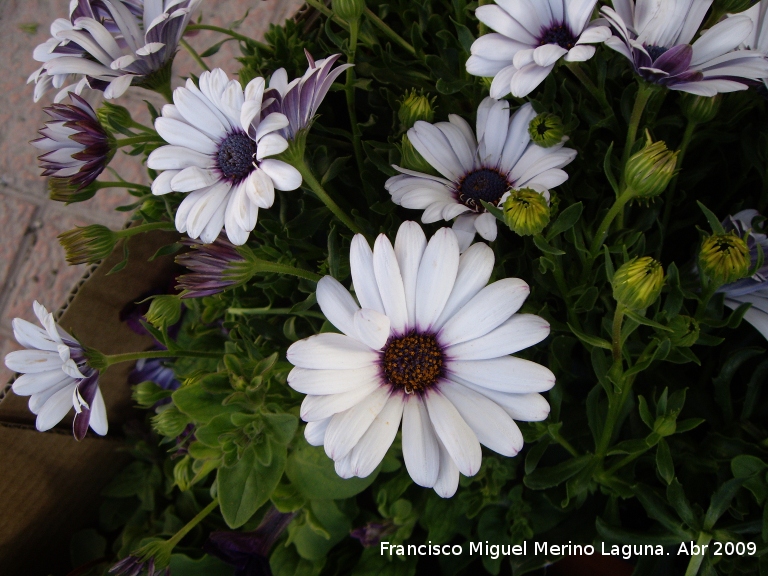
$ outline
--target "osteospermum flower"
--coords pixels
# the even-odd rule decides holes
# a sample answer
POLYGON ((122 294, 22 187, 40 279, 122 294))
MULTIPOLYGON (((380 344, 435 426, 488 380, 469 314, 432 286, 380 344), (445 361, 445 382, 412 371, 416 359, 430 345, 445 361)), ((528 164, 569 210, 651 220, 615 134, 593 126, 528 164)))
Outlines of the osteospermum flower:
MULTIPOLYGON (((745 16, 749 18, 753 25, 751 32, 743 42, 742 48, 757 51, 768 58, 768 2, 761 0, 745 11, 738 14, 737 16, 745 16)), ((768 88, 768 79, 764 78, 763 81, 768 88)), ((729 15, 730 19, 735 15, 729 15)))
POLYGON ((35 99, 39 98, 48 88, 61 86, 69 79, 80 79, 78 90, 84 85, 103 91, 106 98, 120 97, 132 83, 153 89, 166 83, 169 77, 167 67, 171 64, 187 25, 193 13, 203 0, 146 0, 142 2, 127 0, 80 0, 71 3, 70 19, 56 19, 51 28, 52 38, 37 47, 32 56, 44 64, 30 77, 29 82, 36 82, 35 99))
POLYGON ((110 161, 115 152, 114 139, 101 125, 92 107, 82 97, 70 92, 71 104, 54 104, 44 110, 52 119, 38 132, 43 136, 30 143, 44 153, 38 157, 43 175, 62 180, 67 186, 81 190, 94 182, 110 161))
POLYGON ((407 133, 408 138, 420 155, 444 177, 437 177, 394 166, 402 174, 389 179, 385 185, 395 203, 411 209, 424 209, 421 222, 428 223, 456 218, 454 226, 462 252, 470 245, 476 231, 487 241, 494 241, 497 233, 496 218, 486 211, 480 201, 496 205, 503 203, 512 188, 531 188, 549 197, 548 190, 565 182, 569 176, 561 169, 576 157, 576 150, 563 148, 566 138, 557 145, 545 149, 532 143, 528 131, 529 123, 536 115, 531 104, 526 104, 510 117, 508 102, 487 98, 479 106, 477 114, 477 140, 468 123, 457 115, 449 115, 449 121, 432 124, 419 121, 407 133))
POLYGON ((412 480, 423 487, 433 487, 441 497, 450 497, 457 489, 460 473, 472 477, 481 466, 481 444, 502 455, 515 456, 523 446, 523 438, 514 420, 536 421, 545 419, 550 408, 540 393, 554 386, 555 377, 546 367, 509 355, 543 340, 549 333, 549 324, 538 316, 516 313, 529 293, 529 286, 520 279, 503 279, 486 286, 495 263, 492 249, 480 242, 460 256, 457 237, 449 227, 439 230, 428 243, 419 224, 407 221, 399 229, 394 248, 386 236, 379 235, 372 252, 362 234, 354 237, 349 255, 353 284, 360 306, 340 283, 328 275, 317 284, 317 300, 327 319, 343 333, 322 333, 297 342, 288 349, 287 358, 295 367, 288 377, 288 385, 307 396, 302 403, 301 416, 308 423, 304 434, 311 445, 322 445, 342 478, 370 476, 384 457, 402 423, 402 447, 405 464, 412 480))
POLYGON ((174 191, 188 193, 176 213, 176 228, 194 239, 198 238, 207 243, 213 242, 224 227, 230 241, 236 245, 243 245, 256 224, 258 209, 272 207, 275 189, 286 191, 297 189, 303 181, 299 172, 287 163, 269 158, 286 150, 288 143, 277 131, 288 126, 288 119, 280 112, 261 114, 265 82, 261 77, 251 80, 244 92, 238 80, 230 80, 220 68, 200 75, 199 89, 191 79, 173 92, 174 105, 164 105, 161 117, 154 122, 156 130, 171 145, 158 148, 149 155, 147 163, 149 168, 163 171, 152 184, 152 193, 159 195, 174 191))
POLYGON ((202 244, 193 241, 187 243, 193 249, 175 258, 177 263, 189 269, 190 273, 179 276, 176 288, 183 291, 180 298, 200 298, 217 294, 234 285, 239 283, 241 279, 236 273, 239 266, 247 261, 238 251, 235 246, 220 236, 212 244, 202 244))
POLYGON ((37 415, 36 426, 39 431, 47 431, 60 422, 73 406, 76 412, 73 423, 73 432, 76 439, 84 439, 89 425, 98 435, 106 435, 108 428, 106 409, 98 384, 99 372, 88 366, 83 348, 80 343, 57 325, 52 315, 40 304, 34 301, 34 311, 43 329, 20 318, 13 319, 14 335, 18 343, 27 349, 8 353, 5 358, 5 364, 8 368, 22 374, 14 381, 12 389, 19 396, 30 396, 29 410, 37 415))
POLYGON ((597 0, 495 0, 495 4, 482 5, 475 10, 477 18, 496 32, 482 36, 472 44, 471 55, 466 64, 467 70, 472 75, 494 78, 490 91, 491 96, 498 99, 510 93, 517 97, 524 97, 536 88, 548 75, 561 58, 568 62, 586 61, 594 55, 596 48, 590 44, 601 43, 611 36, 610 30, 602 20, 588 22, 597 0))
POLYGON ((747 89, 750 83, 768 76, 768 62, 760 52, 749 50, 735 50, 748 37, 753 27, 749 17, 741 15, 725 19, 706 31, 691 44, 713 0, 613 0, 614 9, 603 7, 602 13, 610 23, 615 34, 604 43, 630 60, 636 73, 649 82, 677 90, 710 97, 722 92, 730 92, 747 89))

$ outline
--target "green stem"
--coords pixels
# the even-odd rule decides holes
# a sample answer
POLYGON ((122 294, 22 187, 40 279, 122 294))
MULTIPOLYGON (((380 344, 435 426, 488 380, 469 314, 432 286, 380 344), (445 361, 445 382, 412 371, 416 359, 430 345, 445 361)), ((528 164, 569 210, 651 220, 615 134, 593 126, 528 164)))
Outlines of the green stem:
POLYGON ((317 10, 325 16, 332 19, 336 23, 341 26, 344 30, 349 31, 350 28, 348 23, 340 18, 334 15, 333 11, 318 0, 306 0, 306 3, 311 6, 317 10))
POLYGON ((363 230, 340 208, 328 194, 317 180, 303 157, 295 160, 294 166, 302 175, 304 181, 321 201, 325 204, 332 213, 353 232, 363 234, 363 230))
POLYGON ((149 223, 122 229, 114 233, 120 237, 128 237, 155 230, 176 231, 175 225, 170 222, 157 222, 153 223, 149 223))
POLYGON ((631 391, 634 377, 626 378, 622 376, 619 386, 619 393, 609 394, 609 407, 605 425, 599 442, 596 448, 596 456, 602 461, 605 457, 612 437, 622 409, 631 391))
POLYGON ((382 20, 370 9, 366 7, 365 15, 373 25, 377 27, 386 36, 391 40, 398 44, 412 55, 416 56, 416 49, 399 35, 382 20))
POLYGON ((636 140, 637 133, 643 113, 648 102, 654 91, 653 87, 642 82, 639 86, 633 109, 631 115, 628 127, 627 135, 621 164, 622 168, 620 191, 622 191, 625 185, 624 177, 624 173, 634 145, 636 140))
MULTIPOLYGON (((357 120, 355 102, 355 91, 354 87, 355 75, 354 68, 350 67, 346 72, 345 92, 348 112, 351 125, 351 129, 356 160, 360 176, 363 177, 363 170, 364 160, 361 137, 361 132, 357 120)), ((348 61, 349 64, 354 64, 358 39, 359 25, 359 20, 350 22, 350 31, 348 61)))
POLYGON ((567 308, 567 312, 569 321, 577 330, 581 331, 579 319, 577 314, 573 313, 571 300, 568 287, 562 268, 562 260, 557 258, 553 274, 558 287, 560 291, 564 302, 567 308))
POLYGON ((590 249, 591 259, 594 260, 603 244, 613 221, 622 211, 627 202, 633 197, 633 190, 626 189, 619 198, 615 201, 613 205, 602 221, 593 239, 590 249))
POLYGON ((308 317, 321 319, 325 319, 324 315, 318 312, 310 311, 294 311, 288 308, 229 308, 228 313, 235 315, 254 315, 258 316, 281 315, 293 315, 303 317, 308 317))
POLYGON ((218 507, 218 498, 214 498, 214 500, 202 510, 191 520, 172 537, 167 542, 170 546, 174 547, 196 526, 206 517, 218 507))
POLYGON ((226 28, 204 24, 191 24, 186 27, 186 32, 197 30, 206 30, 218 32, 232 37, 240 41, 253 44, 263 50, 272 51, 272 47, 266 44, 262 43, 247 36, 238 33, 226 28))
POLYGON ((257 260, 251 264, 253 264, 254 273, 275 273, 293 276, 309 280, 313 282, 318 282, 323 278, 319 275, 303 269, 288 265, 270 262, 263 260, 257 260))
POLYGON ((187 41, 182 38, 179 43, 184 47, 191 56, 198 64, 202 69, 206 71, 210 71, 210 69, 198 53, 187 41))
POLYGON ((567 67, 571 72, 582 84, 598 102, 601 106, 607 118, 614 117, 615 114, 606 97, 605 92, 599 89, 585 73, 577 62, 567 63, 567 67))
POLYGON ((98 189, 117 188, 121 188, 139 190, 150 192, 151 188, 148 186, 130 182, 112 181, 105 182, 103 181, 98 181, 94 183, 98 189))
POLYGON ((550 431, 549 436, 559 444, 573 456, 577 457, 581 454, 564 438, 558 432, 554 432, 550 431))
POLYGON ((622 363, 622 341, 621 332, 625 309, 623 305, 619 304, 618 303, 614 315, 612 329, 612 356, 615 363, 622 363))
MULTIPOLYGON (((698 555, 692 555, 689 561, 685 574, 685 576, 696 576, 698 573, 704 558, 704 554, 700 554, 698 555)), ((712 539, 712 535, 705 532, 701 532, 697 540, 696 544, 700 546, 700 548, 705 545, 709 544, 712 539)))
POLYGON ((610 477, 614 475, 617 471, 627 465, 641 456, 647 452, 647 450, 635 453, 627 455, 621 460, 606 471, 606 476, 610 477))
POLYGON ((116 364, 126 362, 131 362, 143 359, 155 359, 184 358, 188 357, 195 358, 221 358, 224 352, 213 352, 186 350, 152 350, 147 351, 108 355, 103 355, 103 361, 106 363, 104 369, 116 364))
MULTIPOLYGON (((691 120, 688 120, 680 147, 676 164, 677 173, 674 177, 667 190, 665 198, 665 205, 661 229, 662 234, 666 233, 673 207, 675 193, 678 181, 679 172, 682 167, 683 161, 697 126, 697 123, 691 120)), ((659 256, 663 245, 663 241, 663 236, 659 248, 659 256)))
POLYGON ((156 134, 156 132, 153 128, 149 127, 146 126, 132 119, 131 120, 130 127, 135 128, 144 132, 153 133, 151 134, 156 134))
POLYGON ((164 142, 159 136, 153 135, 140 135, 138 136, 130 137, 116 140, 115 143, 118 148, 128 146, 133 146, 147 143, 152 142, 164 142))

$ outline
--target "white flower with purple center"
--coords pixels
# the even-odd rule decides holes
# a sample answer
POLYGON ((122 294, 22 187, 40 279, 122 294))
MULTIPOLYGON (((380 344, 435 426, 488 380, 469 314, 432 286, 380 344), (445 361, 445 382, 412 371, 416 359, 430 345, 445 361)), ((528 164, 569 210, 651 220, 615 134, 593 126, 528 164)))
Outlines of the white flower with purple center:
POLYGON ((481 444, 502 455, 512 457, 522 449, 524 439, 515 421, 538 421, 546 419, 550 407, 540 393, 551 389, 556 379, 550 370, 533 362, 509 355, 542 341, 549 333, 549 324, 539 316, 517 313, 530 291, 526 282, 511 277, 486 285, 493 271, 494 255, 488 246, 479 242, 460 256, 457 237, 449 227, 439 230, 428 242, 419 224, 407 222, 400 226, 394 248, 387 237, 380 234, 372 251, 362 234, 354 237, 350 252, 352 280, 358 303, 338 281, 328 275, 317 284, 317 300, 327 319, 343 333, 322 333, 294 343, 287 351, 287 358, 295 367, 287 378, 290 387, 307 395, 302 404, 301 417, 308 422, 304 434, 310 444, 324 446, 340 477, 366 477, 374 471, 384 457, 402 424, 402 450, 407 471, 418 486, 431 487, 443 498, 456 493, 460 473, 468 477, 477 473, 481 464, 481 444))
POLYGON ((476 17, 495 32, 482 36, 472 44, 471 55, 466 64, 467 71, 473 75, 494 78, 490 91, 491 96, 498 99, 510 94, 516 97, 524 97, 534 90, 549 74, 560 59, 570 62, 586 61, 595 54, 596 48, 590 44, 601 43, 611 36, 610 30, 602 20, 589 21, 597 0, 495 0, 495 4, 487 4, 476 9, 476 17))
POLYGON ((750 84, 768 76, 768 60, 759 52, 752 50, 736 50, 750 35, 753 28, 750 18, 741 14, 725 19, 703 33, 691 44, 713 0, 613 0, 614 9, 603 7, 602 13, 612 26, 615 34, 604 43, 630 60, 636 73, 647 81, 671 89, 709 97, 719 93, 746 90, 750 84))
POLYGON ((34 301, 34 311, 42 328, 17 317, 12 322, 15 339, 27 349, 8 353, 5 358, 5 365, 10 369, 21 374, 12 385, 13 392, 21 396, 29 396, 29 410, 37 415, 36 426, 39 431, 49 430, 59 423, 74 406, 75 412, 73 423, 73 432, 76 439, 83 440, 89 426, 96 434, 105 435, 108 430, 106 410, 103 398, 98 385, 99 372, 88 366, 83 348, 78 341, 58 326, 53 317, 40 303, 34 301))
POLYGON ((561 169, 575 158, 577 151, 562 147, 568 138, 549 148, 542 148, 531 142, 528 130, 530 122, 536 115, 531 104, 526 104, 510 117, 509 102, 485 98, 477 110, 477 139, 468 123, 458 115, 449 115, 449 122, 430 123, 419 121, 406 134, 414 147, 443 177, 429 175, 394 166, 402 174, 388 179, 385 185, 395 203, 411 209, 423 209, 422 222, 427 223, 456 219, 454 227, 462 252, 471 244, 476 231, 484 240, 493 241, 497 236, 496 218, 486 210, 481 201, 497 206, 505 200, 510 190, 526 187, 550 197, 548 191, 568 180, 568 174, 561 169))
POLYGON ((213 242, 224 227, 229 241, 236 245, 244 244, 257 222, 258 209, 272 207, 276 190, 293 191, 301 185, 302 177, 295 168, 284 162, 269 157, 287 150, 288 142, 277 132, 288 125, 288 119, 281 113, 262 114, 262 101, 265 85, 263 78, 253 79, 244 90, 237 80, 230 80, 222 70, 216 69, 200 76, 199 89, 191 79, 173 92, 174 104, 163 106, 162 116, 154 122, 159 135, 170 144, 152 151, 147 162, 148 167, 162 172, 152 184, 152 192, 157 195, 178 192, 189 193, 178 208, 175 220, 177 229, 194 239, 199 238, 206 243, 213 242))

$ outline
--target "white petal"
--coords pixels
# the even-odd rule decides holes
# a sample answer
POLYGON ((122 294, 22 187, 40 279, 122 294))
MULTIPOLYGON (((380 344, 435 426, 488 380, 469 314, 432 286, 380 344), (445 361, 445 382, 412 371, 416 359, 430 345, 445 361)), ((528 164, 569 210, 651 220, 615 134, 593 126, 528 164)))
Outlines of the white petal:
POLYGON ((72 395, 74 385, 63 388, 51 396, 45 403, 39 411, 36 421, 36 428, 40 431, 46 431, 52 428, 62 420, 73 406, 72 401, 72 395))
POLYGON ((12 351, 5 358, 5 363, 6 367, 15 372, 26 373, 37 373, 44 372, 56 369, 61 369, 62 365, 62 361, 57 352, 50 351, 28 350, 12 351))
POLYGON ((298 367, 314 369, 354 369, 367 367, 377 363, 379 359, 379 355, 364 344, 345 335, 330 333, 321 333, 299 341, 291 345, 287 352, 287 360, 298 367))
POLYGON ((539 66, 546 67, 552 65, 563 56, 568 53, 568 50, 556 44, 546 44, 535 48, 533 55, 534 62, 539 66))
POLYGON ((350 265, 355 293, 362 307, 372 309, 384 314, 384 307, 379 292, 373 268, 373 255, 370 247, 362 234, 356 234, 353 239, 350 248, 350 265))
POLYGON ((266 209, 272 206, 275 198, 274 185, 272 180, 266 172, 260 168, 256 168, 249 176, 245 182, 245 191, 250 201, 254 203, 257 207, 266 209))
POLYGON ((414 126, 408 130, 408 138, 418 152, 432 166, 445 177, 452 181, 456 180, 461 176, 462 168, 460 163, 448 140, 440 130, 431 124, 423 121, 417 121, 414 126))
POLYGON ((695 68, 710 60, 733 50, 748 36, 753 27, 751 20, 746 16, 738 15, 727 18, 716 24, 711 29, 704 31, 692 46, 693 52, 690 68, 695 68))
POLYGON ((505 356, 499 358, 475 361, 455 361, 450 363, 449 377, 455 376, 461 379, 485 388, 502 392, 521 394, 533 392, 543 392, 552 388, 555 383, 555 377, 551 371, 545 367, 530 361, 510 356, 505 356))
POLYGON ((514 75, 519 70, 513 65, 505 67, 496 74, 491 84, 490 91, 491 97, 498 99, 504 98, 506 96, 511 93, 511 81, 514 75))
POLYGON ((380 386, 354 406, 342 413, 338 413, 333 416, 326 432, 324 443, 326 454, 335 461, 342 458, 348 454, 361 438, 385 405, 391 394, 391 387, 380 386))
POLYGON ((350 468, 353 475, 363 478, 369 476, 381 462, 396 436, 402 416, 404 404, 402 395, 392 393, 384 406, 357 444, 348 455, 350 468))
POLYGON ((117 98, 123 95, 131 85, 132 79, 136 76, 132 75, 125 75, 117 78, 109 84, 104 92, 104 97, 107 99, 117 98))
POLYGON ((434 487, 435 492, 442 498, 450 498, 457 492, 460 477, 460 473, 456 464, 440 440, 438 438, 438 443, 440 451, 440 464, 438 477, 434 487))
POLYGON ((476 435, 463 419, 453 404, 441 393, 434 388, 425 395, 425 403, 429 413, 429 417, 437 435, 456 464, 460 472, 466 476, 473 476, 478 472, 481 464, 482 454, 479 442, 476 435))
POLYGON ((551 72, 554 65, 543 67, 533 63, 524 67, 516 72, 512 79, 510 88, 513 96, 521 98, 526 96, 536 88, 551 72))
POLYGON ((535 393, 516 394, 512 393, 506 393, 493 390, 462 380, 461 385, 471 389, 487 397, 500 406, 516 421, 543 421, 548 417, 550 410, 550 406, 546 400, 541 394, 535 393))
POLYGON ((289 121, 285 115, 281 113, 272 113, 263 120, 259 125, 253 138, 258 142, 266 135, 286 127, 289 125, 289 121))
POLYGON ((34 348, 40 350, 57 351, 59 342, 61 342, 60 338, 56 341, 52 340, 48 332, 33 324, 20 318, 15 318, 12 322, 14 336, 18 343, 26 348, 34 348))
POLYGON ((302 181, 301 175, 296 168, 284 162, 273 159, 266 159, 259 162, 259 167, 268 174, 274 183, 275 188, 282 191, 291 191, 296 189, 301 185, 302 181))
POLYGON ((210 156, 196 152, 185 147, 168 145, 159 148, 151 152, 147 160, 147 167, 156 170, 180 170, 192 166, 197 166, 203 168, 209 168, 213 166, 213 162, 210 156))
POLYGON ((288 148, 288 144, 287 140, 278 134, 272 133, 261 138, 257 146, 256 160, 260 161, 267 157, 280 154, 288 148))
POLYGON ((60 386, 64 382, 69 381, 72 379, 60 370, 51 370, 49 371, 20 375, 14 382, 12 388, 14 393, 20 396, 30 396, 34 394, 38 394, 48 389, 60 386))
POLYGON ((564 60, 568 62, 580 62, 588 60, 594 56, 597 49, 593 46, 578 45, 573 48, 565 55, 564 60))
POLYGON ((226 203, 231 190, 230 182, 222 181, 206 191, 204 197, 198 201, 190 211, 187 220, 187 234, 192 238, 198 238, 222 203, 226 203))
POLYGON ((151 188, 153 195, 163 195, 173 191, 171 184, 173 178, 181 171, 177 170, 167 170, 160 173, 152 183, 151 188))
POLYGON ((358 335, 354 325, 354 315, 359 309, 353 298, 343 285, 331 276, 325 276, 317 283, 316 297, 321 310, 331 324, 345 334, 354 338, 358 335))
POLYGON ((408 473, 416 484, 425 487, 432 487, 436 483, 440 467, 438 442, 426 407, 420 397, 415 395, 409 395, 404 398, 405 402, 403 413, 402 440, 403 457, 408 473))
POLYGON ((381 369, 377 364, 362 368, 349 370, 316 370, 296 367, 292 369, 287 378, 289 386, 298 392, 318 396, 336 394, 350 391, 360 386, 381 382, 381 369))
POLYGON ((453 289, 441 315, 434 327, 438 328, 443 326, 453 315, 473 298, 488 282, 492 273, 495 259, 493 251, 486 245, 482 243, 477 243, 464 252, 459 261, 459 265, 455 283, 453 289))
POLYGON ((502 325, 485 335, 447 348, 446 353, 449 357, 461 360, 482 360, 509 355, 534 345, 543 340, 550 334, 550 328, 549 323, 541 317, 530 314, 515 314, 502 325))
POLYGON ((307 423, 304 434, 308 443, 313 446, 322 446, 324 441, 325 432, 332 417, 329 417, 325 419, 307 423))
POLYGON ((497 225, 495 216, 487 212, 479 215, 475 220, 475 227, 479 235, 487 241, 495 241, 497 234, 497 225))
MULTIPOLYGON (((162 173, 161 176, 168 174, 172 177, 170 186, 173 191, 184 192, 189 192, 211 186, 219 181, 221 177, 212 170, 202 168, 195 166, 191 166, 180 171, 167 171, 162 173)), ((157 186, 165 186, 164 182, 157 186)))
POLYGON ((426 237, 421 226, 414 222, 408 221, 402 224, 398 230, 394 248, 403 281, 408 317, 408 326, 415 326, 416 290, 419 266, 427 244, 426 237))
POLYGON ((465 214, 458 217, 454 222, 452 228, 457 237, 459 248, 462 253, 468 249, 472 242, 476 233, 474 222, 477 217, 476 214, 465 214))
POLYGON ((97 434, 103 436, 107 434, 108 430, 108 423, 106 409, 103 397, 100 388, 97 387, 96 393, 90 407, 91 411, 89 423, 92 430, 97 434))
POLYGON ((374 310, 363 308, 354 313, 354 325, 358 338, 374 350, 381 350, 388 340, 390 333, 390 321, 387 316, 374 310))
POLYGON ((442 228, 431 238, 422 257, 418 272, 418 277, 416 289, 416 318, 418 329, 422 331, 429 331, 437 321, 444 309, 455 283, 459 266, 459 250, 458 241, 454 232, 448 228, 442 228))
POLYGON ((360 402, 381 387, 379 383, 367 383, 359 386, 347 392, 337 394, 318 396, 310 395, 306 396, 301 406, 300 414, 302 419, 306 421, 313 421, 325 419, 335 414, 346 411, 360 402))
POLYGON ((385 314, 389 317, 391 324, 391 330, 396 333, 401 334, 405 331, 407 324, 407 310, 403 282, 396 256, 389 239, 382 233, 376 240, 373 253, 373 268, 379 293, 384 306, 385 314))
POLYGON ((218 152, 218 146, 207 136, 189 124, 170 118, 160 117, 155 120, 155 128, 160 136, 169 144, 188 148, 204 154, 212 155, 218 152))

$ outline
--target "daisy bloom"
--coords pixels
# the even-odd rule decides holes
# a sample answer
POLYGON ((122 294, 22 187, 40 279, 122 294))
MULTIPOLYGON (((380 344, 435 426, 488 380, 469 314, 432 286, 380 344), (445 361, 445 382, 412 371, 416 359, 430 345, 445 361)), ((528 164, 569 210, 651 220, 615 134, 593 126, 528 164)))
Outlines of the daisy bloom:
POLYGON ((612 26, 615 34, 604 43, 630 60, 636 73, 646 81, 669 88, 711 98, 718 93, 745 90, 752 83, 768 76, 768 60, 759 52, 752 50, 736 50, 749 36, 753 27, 749 17, 740 15, 725 19, 703 33, 691 44, 713 0, 613 0, 614 9, 604 6, 602 13, 612 26))
POLYGON ((55 104, 43 110, 52 118, 39 132, 42 138, 31 141, 32 145, 44 153, 38 157, 44 176, 50 176, 65 181, 66 186, 81 190, 94 182, 110 161, 115 151, 114 139, 101 125, 92 107, 83 98, 73 93, 69 93, 72 104, 55 104))
POLYGON ((589 21, 597 0, 495 0, 495 4, 487 4, 476 9, 476 18, 496 32, 479 37, 471 46, 471 55, 466 64, 467 71, 473 75, 494 78, 490 91, 491 96, 498 99, 510 93, 516 97, 524 97, 534 90, 549 74, 561 58, 568 62, 586 61, 595 54, 596 48, 590 44, 601 43, 611 36, 610 30, 603 20, 589 21))
POLYGON ((220 68, 200 75, 199 89, 191 79, 173 92, 174 105, 165 105, 155 124, 156 130, 169 145, 156 149, 148 156, 148 168, 163 171, 152 184, 152 192, 159 196, 173 191, 189 193, 178 208, 175 221, 178 231, 208 243, 213 242, 224 227, 229 241, 236 245, 243 245, 256 224, 258 209, 272 207, 276 189, 286 191, 297 189, 303 181, 298 171, 287 163, 269 158, 286 150, 289 144, 277 131, 289 125, 285 114, 277 112, 262 115, 262 99, 265 87, 264 78, 254 78, 243 91, 238 80, 230 80, 220 68))
MULTIPOLYGON (((747 10, 738 14, 738 16, 746 16, 751 20, 753 27, 750 33, 744 41, 741 47, 745 49, 757 51, 768 57, 768 17, 768 1, 760 1, 747 10)), ((768 86, 768 79, 763 78, 763 82, 768 86)), ((735 15, 727 15, 731 18, 735 15)))
POLYGON ((556 379, 550 370, 538 364, 509 355, 544 340, 549 333, 549 324, 537 315, 516 314, 530 292, 527 284, 518 278, 503 279, 486 286, 495 263, 492 250, 486 244, 478 243, 460 256, 457 237, 449 227, 439 230, 428 242, 419 224, 409 221, 400 226, 394 248, 387 237, 380 234, 372 251, 361 234, 354 237, 350 251, 352 282, 360 305, 338 281, 328 275, 317 284, 317 300, 327 319, 343 333, 322 333, 294 343, 287 351, 287 358, 295 367, 288 376, 288 385, 306 395, 301 407, 301 418, 308 422, 304 434, 310 444, 323 445, 341 478, 366 477, 378 467, 402 424, 402 445, 404 461, 411 478, 420 486, 431 487, 443 498, 456 493, 460 473, 472 477, 481 466, 481 444, 503 456, 515 456, 523 447, 523 437, 514 420, 535 421, 546 419, 550 406, 539 393, 551 389, 556 379))
POLYGON ((43 329, 18 317, 12 323, 15 339, 26 349, 9 353, 5 358, 5 364, 8 368, 21 374, 14 382, 12 388, 17 395, 30 397, 29 410, 37 415, 36 426, 39 431, 49 430, 59 423, 74 406, 76 412, 73 423, 73 432, 76 439, 83 440, 89 426, 98 435, 106 435, 108 428, 106 409, 98 384, 99 372, 88 366, 83 348, 80 343, 57 325, 52 315, 39 302, 34 302, 34 311, 43 329))
POLYGON ((527 188, 536 190, 549 198, 548 190, 565 182, 569 176, 561 169, 576 157, 576 151, 562 147, 568 138, 563 138, 559 144, 544 149, 531 142, 528 130, 530 122, 536 115, 531 104, 526 104, 510 117, 509 102, 486 98, 480 104, 477 114, 477 139, 468 123, 457 115, 449 115, 449 122, 430 123, 419 121, 407 133, 408 139, 425 160, 444 177, 438 177, 393 166, 402 174, 389 179, 385 185, 395 203, 411 209, 423 209, 422 222, 429 223, 456 218, 454 227, 462 252, 471 244, 475 231, 488 241, 494 241, 497 233, 496 218, 486 211, 481 200, 497 206, 505 200, 511 189, 527 188))

